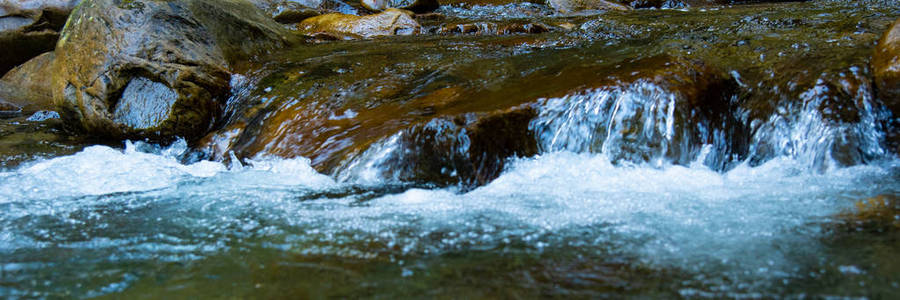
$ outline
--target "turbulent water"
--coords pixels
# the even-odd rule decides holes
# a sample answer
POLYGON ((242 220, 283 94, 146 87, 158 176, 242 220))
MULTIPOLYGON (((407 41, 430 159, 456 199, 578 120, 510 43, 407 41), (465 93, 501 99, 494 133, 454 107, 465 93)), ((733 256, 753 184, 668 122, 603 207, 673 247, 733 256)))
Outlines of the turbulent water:
POLYGON ((806 296, 885 297, 900 292, 900 266, 891 259, 900 247, 894 232, 856 232, 851 215, 861 200, 894 201, 900 192, 900 161, 880 148, 884 132, 875 124, 886 117, 867 100, 859 102, 863 122, 856 126, 824 121, 816 100, 799 109, 799 117, 777 115, 756 126, 749 155, 737 155, 727 141, 735 138, 705 123, 687 124, 681 97, 650 83, 640 82, 628 87, 596 89, 557 98, 537 99, 538 115, 530 124, 542 153, 536 157, 512 159, 498 178, 476 189, 408 184, 390 177, 381 177, 384 158, 406 151, 392 138, 375 145, 341 177, 316 173, 309 160, 262 157, 230 163, 203 161, 189 163, 192 152, 183 140, 168 147, 129 142, 121 149, 93 145, 74 155, 34 161, 0 173, 0 295, 8 297, 118 297, 174 295, 210 297, 240 296, 308 298, 377 296, 386 298, 455 295, 463 297, 623 297, 745 297, 806 296), (832 153, 835 144, 850 144, 866 157, 866 164, 844 167, 832 153), (764 144, 775 145, 763 160, 756 152, 764 144))
MULTIPOLYGON (((893 17, 891 1, 868 9, 855 2, 821 1, 792 7, 763 6, 688 10, 655 10, 557 18, 575 31, 505 37, 451 36, 354 42, 331 42, 296 49, 255 73, 233 76, 228 122, 240 120, 244 106, 263 105, 262 117, 246 119, 247 126, 221 129, 210 148, 216 161, 200 161, 184 140, 165 147, 129 141, 123 147, 87 146, 85 141, 33 142, 40 132, 21 129, 38 123, 48 136, 64 135, 30 119, 0 124, 0 138, 24 150, 0 158, 0 298, 488 298, 893 298, 900 294, 900 205, 900 161, 884 144, 897 119, 875 95, 868 64, 873 42, 893 17), (517 123, 539 154, 504 160, 502 171, 474 184, 453 166, 438 170, 443 181, 417 181, 413 159, 443 159, 472 165, 476 145, 459 120, 494 111, 493 106, 451 110, 467 102, 495 104, 500 111, 529 109, 528 121, 517 123), (711 113, 674 88, 658 84, 652 77, 590 86, 599 71, 620 72, 618 63, 672 52, 701 53, 710 65, 720 64, 736 89, 712 103, 711 113), (240 147, 274 131, 273 142, 254 146, 292 148, 306 139, 324 139, 310 158, 244 157, 240 147), (463 98, 416 111, 376 110, 446 83, 463 98), (430 139, 440 141, 440 151, 424 156, 414 152, 430 139), (316 154, 335 161, 328 174, 317 173, 316 154), (356 121, 389 129, 358 133, 356 121), (369 85, 387 94, 367 94, 369 85), (491 90, 469 95, 467 89, 491 90)), ((543 18, 554 14, 546 6, 524 3, 470 8, 445 5, 438 12, 462 20, 543 18)))
POLYGON ((393 137, 377 144, 336 178, 315 172, 308 159, 258 158, 230 163, 203 161, 189 163, 192 152, 183 140, 168 147, 129 142, 121 149, 93 145, 74 155, 34 161, 0 173, 0 295, 8 297, 117 297, 174 295, 207 297, 258 296, 311 298, 376 296, 385 297, 456 295, 474 297, 598 296, 727 297, 819 296, 882 297, 900 292, 900 266, 890 259, 900 247, 894 233, 856 233, 849 218, 859 202, 871 198, 894 202, 900 190, 900 161, 880 148, 884 133, 874 124, 887 117, 866 100, 858 103, 865 121, 859 125, 834 124, 821 119, 817 100, 801 108, 799 117, 776 116, 756 126, 749 155, 738 155, 727 141, 736 138, 705 123, 687 124, 683 99, 650 83, 640 82, 625 88, 597 89, 557 98, 537 99, 538 116, 529 125, 543 154, 511 160, 498 178, 476 189, 408 184, 389 176, 385 160, 406 150, 393 137), (847 167, 837 161, 831 149, 849 142, 867 157, 866 164, 847 167), (763 158, 754 151, 766 144, 776 147, 763 158))
POLYGON ((123 150, 94 145, 75 155, 39 161, 0 174, 0 296, 67 296, 88 297, 132 292, 136 295, 158 286, 168 293, 209 296, 257 292, 266 288, 294 291, 295 296, 384 295, 387 282, 427 294, 462 289, 466 295, 504 295, 504 291, 521 295, 597 295, 583 292, 600 287, 631 294, 630 285, 656 287, 636 294, 677 294, 683 296, 749 296, 794 294, 797 286, 824 285, 815 280, 823 277, 843 288, 820 292, 840 296, 878 296, 896 292, 899 279, 891 266, 878 265, 866 259, 848 261, 842 247, 866 248, 859 245, 834 245, 827 225, 835 216, 861 198, 900 192, 900 164, 897 160, 811 173, 806 165, 789 158, 778 158, 753 168, 744 163, 723 174, 698 163, 687 166, 614 166, 605 155, 555 152, 516 161, 494 182, 464 194, 451 189, 427 189, 398 185, 369 186, 337 181, 314 171, 304 159, 282 160, 260 158, 245 166, 205 162, 183 165, 176 158, 187 149, 181 144, 162 149, 143 144, 130 144, 123 150), (470 287, 442 286, 460 273, 473 273, 470 287), (300 287, 279 276, 309 271, 300 287), (558 279, 553 271, 568 274, 558 279))

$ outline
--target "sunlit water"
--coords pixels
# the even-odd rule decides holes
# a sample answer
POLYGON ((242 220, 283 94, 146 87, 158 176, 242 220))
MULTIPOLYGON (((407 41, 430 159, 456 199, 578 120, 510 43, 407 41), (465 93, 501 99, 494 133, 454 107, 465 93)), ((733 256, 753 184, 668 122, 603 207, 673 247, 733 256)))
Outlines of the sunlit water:
MULTIPOLYGON (((96 145, 74 155, 36 162, 0 174, 0 296, 68 296, 85 297, 147 292, 219 295, 226 292, 246 295, 262 287, 278 288, 307 286, 302 295, 367 295, 390 287, 377 284, 400 279, 419 290, 440 291, 461 272, 486 269, 466 276, 488 280, 494 293, 470 293, 477 296, 505 295, 503 291, 526 290, 526 281, 574 281, 573 285, 533 285, 532 295, 578 295, 585 277, 598 286, 620 286, 612 291, 635 293, 629 289, 628 278, 662 274, 647 280, 664 294, 687 296, 748 296, 793 293, 792 284, 831 274, 855 288, 825 293, 843 296, 883 295, 897 289, 898 277, 869 279, 867 261, 849 265, 834 259, 825 224, 860 198, 899 192, 900 163, 892 159, 869 165, 812 172, 792 159, 775 159, 755 168, 744 164, 722 174, 697 163, 690 166, 615 166, 602 154, 551 153, 513 162, 498 180, 462 195, 453 189, 426 189, 395 185, 369 186, 338 182, 313 170, 305 160, 258 159, 246 166, 226 166, 212 161, 183 165, 175 159, 185 148, 181 144, 165 149, 129 144, 124 151, 96 145), (254 275, 266 266, 294 267, 339 275, 287 278, 276 275, 254 275), (523 279, 513 260, 573 274, 569 277, 539 276, 541 271, 528 266, 523 279), (335 276, 361 277, 346 286, 328 286, 335 276), (864 285, 880 282, 882 286, 875 292, 864 285)), ((468 289, 487 289, 475 282, 468 289)))

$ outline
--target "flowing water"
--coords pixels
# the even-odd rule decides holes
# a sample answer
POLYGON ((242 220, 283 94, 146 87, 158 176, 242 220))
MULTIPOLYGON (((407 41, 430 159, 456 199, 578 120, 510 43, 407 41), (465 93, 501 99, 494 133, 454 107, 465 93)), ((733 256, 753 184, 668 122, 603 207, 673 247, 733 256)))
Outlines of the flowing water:
MULTIPOLYGON (((853 3, 821 1, 811 4, 714 9, 655 10, 543 19, 547 23, 572 22, 576 30, 500 37, 432 36, 324 44, 285 51, 276 61, 232 80, 234 97, 229 104, 229 125, 212 137, 212 161, 182 140, 166 147, 140 142, 105 146, 63 136, 47 121, 12 120, 0 125, 0 130, 0 246, 0 297, 9 298, 456 298, 893 298, 900 293, 900 161, 884 142, 896 119, 874 94, 866 61, 878 32, 898 16, 888 2, 872 10, 853 3), (522 126, 536 149, 534 155, 508 155, 495 179, 477 183, 406 180, 402 163, 417 158, 418 128, 428 129, 450 146, 444 154, 463 161, 478 142, 458 120, 508 108, 533 110, 533 116, 522 126), (665 64, 653 59, 669 52, 720 66, 734 85, 710 110, 688 97, 692 90, 647 79, 595 80, 601 71, 633 75, 665 64), (431 94, 485 101, 420 100, 431 106, 420 109, 414 97, 431 94), (618 67, 632 61, 645 62, 634 72, 618 67)), ((550 18, 552 13, 541 5, 513 4, 505 6, 443 7, 440 12, 457 20, 550 18)), ((440 170, 442 176, 462 176, 454 170, 440 170)))
POLYGON ((687 166, 615 166, 605 155, 555 152, 515 161, 499 178, 487 185, 462 194, 450 188, 430 189, 408 186, 343 184, 314 171, 307 160, 258 159, 245 166, 205 162, 183 165, 175 159, 184 149, 177 145, 164 149, 130 144, 125 150, 93 145, 74 155, 39 161, 0 174, 2 293, 7 296, 88 297, 106 295, 128 298, 163 294, 213 296, 242 295, 300 297, 335 296, 475 296, 498 297, 632 295, 763 297, 788 295, 885 297, 897 293, 900 267, 893 258, 900 245, 893 236, 841 236, 837 216, 863 198, 900 192, 900 163, 894 160, 818 173, 790 158, 778 158, 756 167, 743 164, 721 174, 698 163, 687 166))

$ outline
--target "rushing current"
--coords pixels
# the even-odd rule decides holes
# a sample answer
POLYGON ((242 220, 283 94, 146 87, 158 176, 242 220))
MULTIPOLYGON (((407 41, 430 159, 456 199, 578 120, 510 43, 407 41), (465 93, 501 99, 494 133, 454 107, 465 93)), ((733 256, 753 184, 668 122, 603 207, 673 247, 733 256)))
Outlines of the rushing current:
MULTIPOLYGON (((713 119, 678 91, 646 79, 553 89, 547 96, 537 88, 513 108, 535 109, 524 124, 538 154, 508 159, 497 176, 473 184, 452 166, 440 170, 444 183, 414 183, 416 167, 405 168, 422 140, 414 131, 422 126, 443 148, 430 156, 470 162, 475 144, 454 115, 432 115, 456 104, 438 101, 395 131, 376 134, 323 175, 308 158, 239 157, 239 139, 253 140, 253 125, 224 131, 215 137, 213 161, 195 159, 198 152, 182 140, 167 146, 127 141, 120 147, 93 145, 71 155, 34 159, 0 170, 0 298, 278 298, 301 299, 342 298, 741 298, 894 298, 900 294, 900 159, 883 144, 897 119, 876 96, 867 66, 870 49, 890 7, 830 8, 818 2, 800 8, 737 8, 733 10, 647 10, 634 15, 605 14, 589 20, 567 17, 558 25, 581 29, 557 33, 558 38, 515 41, 515 47, 504 46, 508 40, 445 38, 367 42, 337 42, 299 49, 255 74, 232 76, 233 99, 226 110, 240 112, 244 104, 262 105, 279 130, 291 127, 265 146, 292 147, 314 123, 301 122, 308 114, 349 125, 366 117, 366 105, 331 110, 331 94, 348 93, 345 103, 392 101, 391 82, 402 101, 430 86, 473 87, 516 93, 543 82, 564 83, 560 76, 594 76, 595 69, 616 72, 618 60, 673 52, 714 51, 706 56, 729 58, 723 66, 741 92, 716 101, 713 119), (811 83, 791 70, 772 69, 765 62, 785 56, 778 64, 813 75, 811 83), (771 105, 771 111, 756 117, 741 101, 771 105), (402 50, 413 54, 409 62, 381 60, 402 50), (573 41, 586 36, 598 41, 581 50, 573 41), (365 96, 369 82, 389 96, 365 96), (771 99, 740 99, 744 91, 765 96, 771 91, 771 99), (324 108, 300 101, 319 94, 324 108), (847 82, 853 92, 836 91, 834 82, 847 82)), ((445 6, 439 12, 462 19, 541 17, 554 13, 545 6, 523 3, 474 9, 445 6)), ((326 146, 346 146, 355 124, 330 136, 308 130, 326 146)), ((140 82, 124 91, 138 96, 165 87, 140 82)), ((403 114, 384 109, 369 125, 403 114)), ((145 117, 122 110, 113 113, 121 120, 145 117)), ((28 121, 41 122, 48 118, 37 114, 28 121)))
MULTIPOLYGON (((352 284, 341 286, 308 287, 300 295, 363 295, 361 285, 378 291, 380 282, 404 282, 412 288, 435 292, 455 288, 439 285, 457 272, 476 272, 477 265, 504 262, 501 267, 474 276, 543 290, 535 295, 577 295, 585 280, 601 286, 629 285, 660 286, 682 296, 758 296, 796 293, 792 286, 815 286, 817 276, 859 289, 836 292, 837 297, 871 293, 866 283, 889 292, 898 288, 896 273, 886 278, 878 274, 891 266, 872 267, 866 259, 851 261, 832 240, 828 224, 862 198, 900 193, 900 162, 890 158, 871 164, 815 172, 799 160, 783 156, 754 167, 743 163, 724 173, 711 170, 699 161, 689 165, 615 165, 604 155, 557 151, 513 161, 497 180, 469 192, 389 184, 377 185, 338 182, 313 170, 306 159, 258 158, 243 166, 208 161, 182 165, 177 158, 188 149, 182 142, 166 148, 128 143, 124 150, 94 145, 74 155, 37 161, 0 174, 0 295, 16 297, 49 296, 89 297, 129 292, 139 295, 146 288, 163 286, 165 291, 211 295, 224 291, 248 293, 266 287, 283 289, 292 284, 272 279, 288 269, 312 271, 323 282, 350 276, 352 284), (552 280, 572 284, 548 287, 546 282, 530 287, 528 281, 552 280), (514 261, 536 261, 535 265, 520 271, 514 261), (540 272, 563 272, 570 278, 555 278, 540 272), (229 282, 224 290, 215 289, 216 281, 229 282), (267 274, 265 267, 282 269, 267 274), (573 263, 604 268, 579 267, 573 263)), ((472 283, 471 290, 482 288, 487 283, 472 283)))

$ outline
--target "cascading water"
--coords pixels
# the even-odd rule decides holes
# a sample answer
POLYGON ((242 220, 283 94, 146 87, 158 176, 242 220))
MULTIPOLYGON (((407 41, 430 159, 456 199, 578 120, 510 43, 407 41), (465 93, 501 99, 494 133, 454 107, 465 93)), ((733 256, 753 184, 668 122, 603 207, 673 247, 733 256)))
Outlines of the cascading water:
POLYGON ((690 122, 691 118, 699 112, 690 109, 686 99, 652 83, 640 81, 626 87, 602 88, 564 97, 541 100, 539 116, 530 125, 543 152, 569 151, 573 152, 602 153, 617 163, 649 164, 658 167, 671 163, 688 164, 696 159, 704 145, 714 146, 712 156, 706 152, 710 167, 727 162, 738 155, 728 147, 729 140, 743 138, 739 136, 726 136, 721 129, 714 128, 707 122, 690 122))
MULTIPOLYGON (((131 141, 122 149, 91 145, 72 155, 43 158, 39 147, 14 167, 0 169, 0 298, 238 298, 629 298, 892 298, 899 292, 900 160, 884 145, 896 121, 877 94, 866 66, 877 33, 894 20, 892 2, 878 0, 879 7, 837 0, 775 5, 561 15, 545 5, 522 3, 499 6, 443 6, 439 15, 419 15, 428 35, 448 24, 504 24, 508 21, 545 26, 551 32, 492 37, 493 32, 386 38, 370 41, 318 41, 276 54, 272 62, 250 62, 248 74, 231 76, 232 92, 217 130, 195 150, 182 140, 166 147, 131 141), (214 161, 198 160, 204 153, 214 161)), ((20 129, 19 124, 1 124, 0 136, 20 129)), ((676 1, 662 1, 661 7, 681 7, 676 1)))
POLYGON ((751 144, 752 161, 764 161, 772 157, 787 156, 804 163, 808 168, 820 170, 858 164, 885 158, 888 154, 883 147, 887 122, 892 118, 890 111, 874 99, 871 85, 861 73, 860 68, 852 67, 849 72, 839 74, 842 82, 852 80, 861 82, 855 92, 846 96, 850 101, 844 100, 834 95, 840 87, 833 86, 819 79, 813 87, 799 95, 800 101, 788 101, 766 120, 757 124, 751 144), (847 117, 840 114, 850 114, 852 122, 841 121, 847 117))
MULTIPOLYGON (((829 147, 796 147, 755 166, 743 161, 723 173, 705 164, 721 148, 678 140, 679 136, 699 136, 689 131, 709 129, 680 125, 679 97, 646 82, 621 90, 601 89, 559 98, 543 99, 539 115, 531 123, 543 154, 514 160, 494 182, 462 194, 454 189, 419 189, 361 171, 338 182, 313 170, 306 159, 259 158, 227 168, 218 162, 178 163, 188 148, 181 142, 163 149, 140 143, 119 150, 93 145, 76 155, 35 162, 0 174, 0 210, 3 295, 18 297, 66 295, 95 296, 142 291, 142 287, 161 285, 180 290, 177 277, 198 272, 212 277, 192 284, 201 289, 216 286, 216 279, 246 272, 266 276, 265 265, 295 272, 310 268, 328 279, 349 276, 351 282, 374 280, 359 277, 359 263, 383 269, 385 278, 440 280, 443 272, 456 272, 471 267, 447 265, 433 260, 469 253, 490 257, 523 257, 548 270, 523 270, 504 264, 488 276, 513 276, 519 272, 566 272, 575 282, 600 275, 599 288, 627 279, 648 286, 668 285, 683 297, 762 297, 790 293, 820 277, 875 278, 864 272, 866 261, 848 265, 825 243, 833 218, 862 198, 899 193, 900 164, 895 160, 843 168, 811 169, 806 157, 828 155, 829 147), (553 264, 561 256, 575 255, 607 270, 553 264), (660 279, 637 280, 631 277, 642 272, 669 274, 660 279)), ((773 133, 785 128, 823 135, 815 144, 834 145, 832 127, 815 117, 798 121, 808 127, 773 125, 773 133)), ((402 133, 375 147, 363 170, 373 173, 397 146, 402 133)), ((556 280, 539 276, 532 285, 545 291, 556 280)), ((794 133, 774 136, 770 143, 782 144, 783 138, 808 139, 794 133)), ((854 133, 871 137, 874 127, 860 125, 854 133)), ((349 294, 360 292, 353 287, 344 287, 349 294)), ((249 283, 237 290, 259 288, 249 283)))

